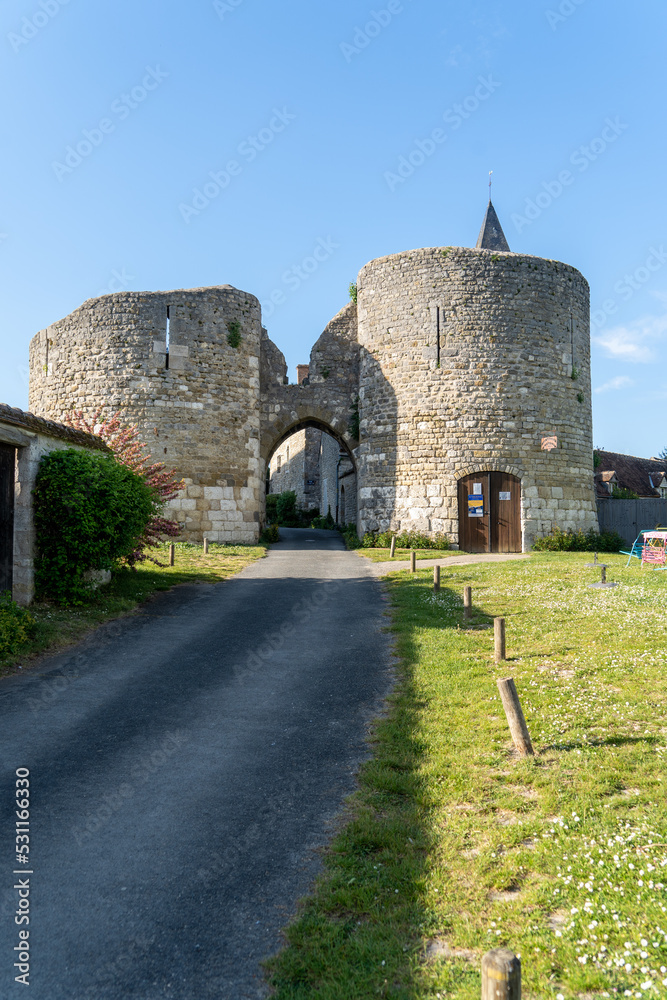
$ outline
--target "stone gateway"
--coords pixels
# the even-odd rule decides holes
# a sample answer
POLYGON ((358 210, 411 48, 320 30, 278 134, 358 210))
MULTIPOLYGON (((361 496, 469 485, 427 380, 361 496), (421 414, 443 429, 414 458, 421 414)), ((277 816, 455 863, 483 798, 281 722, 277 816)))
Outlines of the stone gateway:
POLYGON ((491 204, 476 248, 425 248, 371 260, 358 274, 357 295, 328 325, 311 351, 307 378, 300 384, 287 384, 285 359, 262 326, 260 303, 254 296, 229 286, 147 293, 123 292, 89 300, 72 314, 37 334, 30 344, 30 410, 61 422, 69 411, 122 410, 126 421, 137 424, 155 459, 164 461, 186 479, 186 489, 166 513, 180 522, 185 541, 255 542, 263 524, 266 471, 272 456, 294 432, 313 426, 333 436, 356 470, 356 515, 358 531, 415 529, 428 534, 445 533, 453 545, 473 551, 524 551, 553 528, 597 529, 593 471, 588 284, 575 268, 559 262, 510 252, 491 204))

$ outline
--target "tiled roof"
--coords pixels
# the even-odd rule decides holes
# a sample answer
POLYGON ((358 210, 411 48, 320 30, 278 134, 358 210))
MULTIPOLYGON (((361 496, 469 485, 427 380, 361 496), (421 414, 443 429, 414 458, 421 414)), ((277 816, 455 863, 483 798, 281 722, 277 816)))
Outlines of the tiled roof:
POLYGON ((659 492, 655 487, 661 484, 662 479, 667 473, 667 461, 657 459, 647 459, 618 453, 596 450, 596 454, 600 460, 595 470, 596 494, 603 497, 609 495, 608 490, 602 484, 610 481, 615 472, 615 481, 619 487, 631 490, 641 497, 659 497, 659 492))
POLYGON ((65 425, 4 404, 0 404, 0 423, 50 436, 99 450, 108 451, 107 446, 101 438, 69 427, 65 425))

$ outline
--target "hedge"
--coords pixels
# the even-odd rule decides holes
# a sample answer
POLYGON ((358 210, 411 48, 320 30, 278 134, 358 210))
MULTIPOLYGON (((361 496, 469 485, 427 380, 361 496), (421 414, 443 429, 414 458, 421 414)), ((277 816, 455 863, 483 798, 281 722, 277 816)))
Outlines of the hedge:
POLYGON ((91 586, 84 577, 89 570, 110 570, 125 556, 130 554, 157 506, 154 492, 137 474, 108 455, 67 449, 52 452, 41 459, 34 491, 34 517, 37 541, 36 576, 36 596, 66 603, 77 603, 90 595, 91 586))

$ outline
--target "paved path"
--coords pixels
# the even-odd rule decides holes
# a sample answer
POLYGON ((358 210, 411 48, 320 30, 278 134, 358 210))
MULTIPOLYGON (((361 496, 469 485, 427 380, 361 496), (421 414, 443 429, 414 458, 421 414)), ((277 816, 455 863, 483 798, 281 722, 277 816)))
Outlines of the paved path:
POLYGON ((392 683, 383 594, 369 564, 344 549, 338 533, 282 530, 283 539, 267 557, 224 584, 179 587, 144 606, 139 615, 103 627, 81 645, 27 673, 0 681, 0 757, 4 766, 1 789, 0 876, 0 998, 25 996, 12 968, 19 928, 12 923, 17 903, 13 802, 15 769, 27 766, 31 773, 30 979, 32 1000, 239 1000, 267 996, 259 961, 280 947, 280 931, 319 869, 318 849, 328 840, 344 796, 354 788, 354 772, 366 753, 364 733, 392 683))
MULTIPOLYGON (((492 563, 520 559, 530 559, 530 553, 509 553, 505 554, 493 553, 480 553, 457 556, 446 556, 434 559, 415 560, 417 569, 429 568, 438 565, 443 567, 481 563, 492 563)), ((391 560, 374 563, 365 557, 359 557, 370 563, 374 575, 380 577, 394 571, 410 569, 410 560, 391 560)))

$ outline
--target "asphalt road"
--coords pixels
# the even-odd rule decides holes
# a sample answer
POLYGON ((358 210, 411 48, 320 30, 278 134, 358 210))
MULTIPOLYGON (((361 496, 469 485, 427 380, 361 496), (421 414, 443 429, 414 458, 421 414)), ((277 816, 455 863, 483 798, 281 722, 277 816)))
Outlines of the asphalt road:
POLYGON ((0 681, 1 814, 0 919, 0 998, 28 995, 34 1000, 244 1000, 268 995, 259 962, 281 946, 281 930, 320 868, 319 849, 329 838, 345 795, 354 789, 354 772, 366 754, 366 728, 391 686, 384 594, 365 561, 345 551, 337 533, 283 530, 283 539, 265 558, 223 584, 180 587, 149 602, 137 616, 104 626, 82 644, 26 673, 0 681), (15 771, 30 769, 30 866, 15 862, 15 771), (29 929, 30 991, 14 979, 21 930, 29 929), (13 922, 16 910, 28 904, 30 925, 13 922), (19 905, 18 881, 29 881, 30 895, 19 905))

